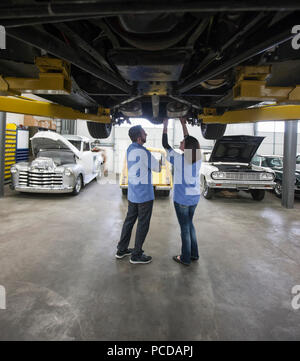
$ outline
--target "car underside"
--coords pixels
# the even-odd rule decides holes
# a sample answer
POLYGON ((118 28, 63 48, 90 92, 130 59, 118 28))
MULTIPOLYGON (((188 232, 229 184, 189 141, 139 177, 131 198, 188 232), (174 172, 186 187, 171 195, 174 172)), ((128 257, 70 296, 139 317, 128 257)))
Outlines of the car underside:
POLYGON ((214 140, 224 134, 226 124, 203 124, 201 116, 208 108, 218 115, 230 110, 248 108, 273 97, 238 96, 235 88, 244 66, 253 69, 243 73, 243 80, 264 81, 266 87, 293 87, 300 83, 300 50, 295 50, 291 45, 293 26, 299 22, 300 4, 296 1, 255 1, 171 1, 114 1, 42 1, 8 0, 0 4, 0 25, 5 27, 7 37, 5 50, 0 51, 0 74, 4 77, 37 77, 39 73, 34 58, 43 56, 58 58, 71 64, 71 88, 69 94, 39 93, 43 98, 74 109, 96 114, 99 107, 110 108, 111 124, 88 122, 89 133, 96 138, 104 138, 110 135, 111 126, 128 121, 130 117, 143 117, 158 125, 165 117, 174 118, 185 116, 190 124, 201 126, 203 137, 214 140))

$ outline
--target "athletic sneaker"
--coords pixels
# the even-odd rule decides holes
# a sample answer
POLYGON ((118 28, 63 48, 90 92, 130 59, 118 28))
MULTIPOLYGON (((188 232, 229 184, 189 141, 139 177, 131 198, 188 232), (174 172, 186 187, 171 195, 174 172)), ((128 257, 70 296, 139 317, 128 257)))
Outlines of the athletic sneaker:
POLYGON ((140 255, 142 256, 132 256, 130 260, 130 263, 135 264, 146 264, 151 262, 152 261, 152 257, 151 256, 147 256, 144 254, 140 255))
POLYGON ((121 259, 127 256, 130 256, 131 255, 133 250, 132 248, 128 248, 127 250, 123 251, 117 250, 117 252, 115 256, 117 259, 121 259))

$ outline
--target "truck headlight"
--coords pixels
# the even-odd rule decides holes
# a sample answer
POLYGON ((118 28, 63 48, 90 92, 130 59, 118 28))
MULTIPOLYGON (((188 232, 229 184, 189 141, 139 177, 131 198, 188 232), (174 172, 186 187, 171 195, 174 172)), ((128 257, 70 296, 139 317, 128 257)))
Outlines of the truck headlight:
POLYGON ((64 171, 64 175, 68 176, 68 177, 73 175, 73 173, 72 169, 68 168, 67 167, 64 171))
POLYGON ((260 175, 260 179, 262 180, 266 180, 273 181, 274 179, 274 175, 272 173, 264 172, 266 173, 261 173, 260 175))
POLYGON ((12 174, 13 174, 17 173, 18 170, 17 169, 15 166, 12 166, 10 170, 12 174))
POLYGON ((220 172, 216 171, 211 173, 211 177, 214 179, 226 179, 226 173, 224 172, 220 172))

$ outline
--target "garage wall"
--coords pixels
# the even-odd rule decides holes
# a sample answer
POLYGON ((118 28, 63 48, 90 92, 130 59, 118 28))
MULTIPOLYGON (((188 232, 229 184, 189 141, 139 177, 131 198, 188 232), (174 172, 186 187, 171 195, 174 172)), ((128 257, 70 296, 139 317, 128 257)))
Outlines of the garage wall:
MULTIPOLYGON (((279 155, 283 155, 284 133, 278 133, 262 132, 258 132, 257 135, 260 136, 264 136, 265 138, 258 151, 259 154, 271 155, 274 154, 279 155)), ((297 153, 300 153, 300 135, 298 132, 297 143, 297 153)))
POLYGON ((6 113, 6 122, 9 123, 13 123, 17 125, 25 124, 24 123, 24 115, 22 114, 10 113, 6 113))
MULTIPOLYGON (((279 155, 283 155, 284 136, 284 132, 282 131, 259 131, 259 128, 256 134, 259 136, 264 136, 265 138, 263 142, 258 150, 258 153, 264 155, 262 154, 269 155, 274 154, 279 155)), ((300 123, 298 120, 297 146, 297 153, 300 153, 300 123)), ((280 122, 282 124, 276 123, 276 128, 277 126, 278 130, 284 130, 284 124, 280 122)), ((272 125, 270 121, 269 128, 273 129, 272 128, 272 125)), ((263 125, 263 123, 259 124, 263 125)))
MULTIPOLYGON (((114 172, 119 173, 122 169, 125 155, 127 149, 131 142, 128 136, 128 131, 131 126, 122 125, 122 126, 114 126, 112 132, 109 138, 105 139, 101 139, 102 147, 106 149, 108 163, 107 164, 109 172, 114 172)), ((158 125, 151 125, 150 127, 144 126, 144 128, 147 134, 147 146, 152 147, 161 148, 162 126, 158 125)), ((80 135, 86 136, 91 138, 88 132, 86 121, 82 120, 77 120, 77 134, 80 135)), ((170 127, 169 132, 169 142, 173 147, 173 127, 170 127)))
MULTIPOLYGON (((108 164, 108 168, 109 172, 113 172, 120 173, 122 168, 126 150, 130 143, 130 140, 128 136, 128 131, 130 126, 123 125, 114 127, 109 138, 101 140, 102 147, 106 149, 108 164)), ((173 121, 170 121, 168 135, 169 143, 173 148, 178 148, 183 137, 181 125, 178 119, 173 121)), ((160 125, 143 126, 148 135, 147 140, 147 146, 161 148, 162 126, 160 125)), ((253 124, 236 124, 227 126, 226 135, 239 135, 241 134, 254 135, 253 124)), ((188 130, 190 134, 198 139, 202 148, 211 148, 214 144, 214 140, 207 140, 202 137, 201 130, 198 126, 193 127, 188 125, 188 130)), ((77 134, 90 137, 85 120, 77 120, 77 134)))

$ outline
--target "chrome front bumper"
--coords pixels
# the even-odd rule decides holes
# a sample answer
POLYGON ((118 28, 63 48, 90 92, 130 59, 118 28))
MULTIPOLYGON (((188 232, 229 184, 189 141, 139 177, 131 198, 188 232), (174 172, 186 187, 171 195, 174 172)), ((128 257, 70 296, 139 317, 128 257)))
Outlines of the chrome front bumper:
POLYGON ((13 189, 20 192, 40 193, 69 193, 73 191, 73 187, 69 186, 69 187, 60 188, 50 187, 40 187, 18 186, 14 186, 13 189))
POLYGON ((275 182, 267 182, 269 183, 264 182, 256 183, 258 182, 241 183, 243 182, 238 183, 227 181, 221 181, 217 182, 207 182, 207 183, 210 188, 219 189, 228 189, 245 190, 258 189, 262 189, 269 190, 274 188, 275 184, 275 182))
POLYGON ((166 185, 164 186, 155 186, 155 190, 171 190, 171 186, 166 185))
MULTIPOLYGON (((171 190, 172 187, 170 186, 164 185, 166 186, 154 186, 155 190, 171 190)), ((128 185, 120 185, 120 188, 123 189, 128 189, 128 185)))

